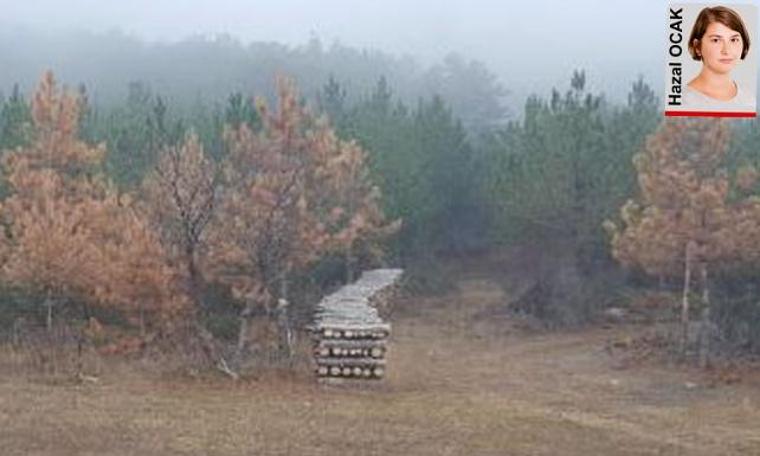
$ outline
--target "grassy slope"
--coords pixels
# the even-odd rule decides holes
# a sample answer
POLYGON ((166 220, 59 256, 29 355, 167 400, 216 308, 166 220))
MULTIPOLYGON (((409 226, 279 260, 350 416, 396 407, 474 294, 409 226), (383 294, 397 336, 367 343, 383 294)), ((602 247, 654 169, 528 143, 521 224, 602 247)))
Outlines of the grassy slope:
POLYGON ((369 389, 314 385, 307 374, 234 383, 227 380, 193 381, 150 378, 121 366, 105 372, 99 383, 91 385, 50 385, 0 371, 0 455, 15 455, 409 455, 760 455, 760 378, 748 376, 740 384, 708 388, 702 375, 681 369, 652 366, 617 371, 603 348, 605 341, 636 328, 601 329, 571 333, 529 333, 504 317, 478 318, 479 311, 505 300, 501 290, 488 280, 470 277, 461 279, 457 294, 402 303, 395 317, 389 379, 369 389))

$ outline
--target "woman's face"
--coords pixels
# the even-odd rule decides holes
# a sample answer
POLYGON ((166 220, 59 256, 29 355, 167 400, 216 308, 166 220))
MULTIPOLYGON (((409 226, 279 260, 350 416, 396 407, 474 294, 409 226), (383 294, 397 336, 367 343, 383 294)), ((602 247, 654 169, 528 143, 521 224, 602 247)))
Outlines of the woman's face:
POLYGON ((718 22, 714 22, 709 24, 701 41, 701 45, 699 49, 705 67, 716 73, 723 74, 730 72, 735 66, 740 59, 743 47, 743 43, 740 33, 727 27, 723 24, 718 22))

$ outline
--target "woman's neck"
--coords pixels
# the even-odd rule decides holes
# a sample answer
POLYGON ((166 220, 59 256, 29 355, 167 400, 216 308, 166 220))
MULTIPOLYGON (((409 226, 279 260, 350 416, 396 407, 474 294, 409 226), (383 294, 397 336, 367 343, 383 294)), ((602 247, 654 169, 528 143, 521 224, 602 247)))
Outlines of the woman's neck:
POLYGON ((704 67, 698 76, 688 84, 691 88, 699 91, 710 97, 723 101, 728 101, 732 99, 737 95, 738 89, 736 85, 731 78, 729 73, 716 73, 711 71, 704 67))

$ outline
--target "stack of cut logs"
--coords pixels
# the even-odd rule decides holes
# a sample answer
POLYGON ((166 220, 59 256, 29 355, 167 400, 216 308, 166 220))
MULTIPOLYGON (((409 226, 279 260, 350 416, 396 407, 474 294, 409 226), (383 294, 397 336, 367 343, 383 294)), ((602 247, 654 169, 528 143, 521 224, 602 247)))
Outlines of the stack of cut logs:
POLYGON ((317 306, 313 332, 315 337, 314 356, 316 372, 319 378, 339 378, 357 380, 381 379, 385 376, 387 342, 390 332, 390 324, 383 321, 378 312, 378 308, 386 308, 396 284, 402 273, 401 269, 378 269, 363 273, 359 280, 324 298, 317 306))

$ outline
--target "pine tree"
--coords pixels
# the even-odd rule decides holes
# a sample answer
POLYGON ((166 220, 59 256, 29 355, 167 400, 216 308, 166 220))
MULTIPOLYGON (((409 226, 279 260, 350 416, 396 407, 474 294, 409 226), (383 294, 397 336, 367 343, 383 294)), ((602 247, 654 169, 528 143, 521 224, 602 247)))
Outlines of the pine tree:
POLYGON ((36 291, 45 297, 48 328, 52 323, 54 305, 73 299, 90 304, 113 308, 129 316, 138 315, 143 330, 146 312, 158 320, 182 306, 173 293, 174 273, 165 261, 166 256, 141 215, 134 211, 131 198, 119 194, 100 172, 106 151, 103 145, 93 146, 79 140, 78 123, 80 119, 81 100, 77 96, 57 89, 52 73, 48 72, 44 76, 33 98, 31 110, 34 123, 34 142, 6 155, 3 162, 6 170, 11 194, 3 201, 0 213, 5 224, 3 277, 7 281, 36 291))
POLYGON ((241 124, 245 124, 250 128, 257 131, 261 125, 259 114, 252 97, 244 97, 241 92, 235 92, 228 97, 228 102, 226 106, 224 116, 225 124, 235 129, 239 128, 241 124))
POLYGON ((258 134, 242 123, 237 129, 228 128, 225 134, 230 153, 224 165, 224 194, 211 244, 209 271, 212 276, 232 287, 234 294, 244 301, 239 342, 240 351, 245 347, 247 321, 256 306, 263 306, 271 316, 275 300, 288 300, 288 284, 293 272, 303 269, 329 251, 348 251, 358 238, 385 228, 378 206, 379 193, 369 182, 363 168, 363 154, 356 144, 340 141, 326 121, 315 117, 308 108, 302 105, 292 82, 280 79, 278 109, 271 113, 263 103, 259 109, 263 129, 258 134))
MULTIPOLYGON (((640 194, 637 202, 630 200, 621 208, 622 227, 606 221, 606 228, 612 235, 612 252, 614 257, 624 265, 641 268, 649 275, 683 278, 682 316, 682 348, 686 349, 691 306, 689 299, 694 278, 698 271, 702 289, 704 323, 709 323, 709 283, 710 271, 757 260, 760 252, 756 246, 760 235, 760 206, 755 198, 730 199, 730 177, 724 168, 730 137, 730 130, 725 120, 686 119, 664 121, 658 131, 648 138, 644 151, 635 157, 634 162, 638 175, 640 194)), ((748 183, 752 176, 746 176, 741 179, 748 183)))
POLYGON ((161 153, 156 167, 146 178, 143 184, 143 193, 147 211, 161 235, 164 244, 171 255, 181 266, 186 280, 186 293, 196 304, 196 310, 201 307, 200 296, 202 292, 201 259, 205 245, 208 225, 212 221, 217 201, 218 176, 216 163, 212 161, 206 156, 197 136, 191 133, 182 145, 166 147, 161 153))
POLYGON ((13 88, 10 97, 1 104, 0 113, 0 150, 11 149, 28 144, 31 140, 32 130, 32 122, 31 113, 28 105, 20 91, 19 87, 16 83, 13 88))
POLYGON ((345 88, 339 83, 333 75, 330 75, 327 83, 323 86, 322 90, 318 95, 318 103, 321 110, 329 117, 331 121, 338 129, 343 128, 346 122, 347 109, 346 102, 347 93, 345 88))

